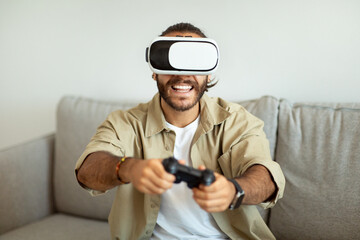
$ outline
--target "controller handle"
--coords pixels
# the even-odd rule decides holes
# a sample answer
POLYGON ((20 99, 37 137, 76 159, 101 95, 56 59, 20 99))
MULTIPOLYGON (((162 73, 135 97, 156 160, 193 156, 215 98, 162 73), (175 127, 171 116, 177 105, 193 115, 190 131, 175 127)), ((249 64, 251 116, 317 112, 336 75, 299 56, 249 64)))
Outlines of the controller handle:
POLYGON ((178 163, 176 159, 172 157, 171 157, 164 159, 162 162, 165 169, 165 170, 171 174, 176 174, 177 170, 177 167, 178 163))
POLYGON ((215 181, 215 175, 214 175, 212 170, 206 169, 202 172, 203 176, 202 182, 205 186, 209 186, 210 185, 215 181))

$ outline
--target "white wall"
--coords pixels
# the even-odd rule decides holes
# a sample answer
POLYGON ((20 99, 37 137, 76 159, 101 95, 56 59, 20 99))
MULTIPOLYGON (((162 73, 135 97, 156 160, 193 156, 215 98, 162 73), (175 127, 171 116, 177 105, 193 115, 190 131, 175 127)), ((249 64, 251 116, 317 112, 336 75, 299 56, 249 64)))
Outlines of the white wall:
POLYGON ((229 100, 242 100, 268 95, 298 101, 325 101, 360 102, 360 1, 356 0, 246 0, 184 0, 180 1, 162 0, 141 1, 137 0, 56 0, 0 0, 0 149, 5 148, 53 132, 55 128, 56 104, 63 95, 73 94, 100 99, 119 100, 127 99, 146 101, 157 91, 155 83, 150 77, 151 73, 144 59, 144 50, 148 43, 168 26, 181 21, 189 21, 203 29, 208 36, 216 39, 221 49, 221 61, 218 76, 221 82, 208 94, 221 96, 229 100))

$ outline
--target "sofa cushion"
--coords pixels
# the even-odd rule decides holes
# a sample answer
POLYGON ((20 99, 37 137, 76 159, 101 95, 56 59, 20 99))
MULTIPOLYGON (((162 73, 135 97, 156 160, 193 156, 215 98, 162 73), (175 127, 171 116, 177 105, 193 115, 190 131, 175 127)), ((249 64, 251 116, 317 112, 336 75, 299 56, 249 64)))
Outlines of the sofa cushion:
POLYGON ((270 227, 277 239, 360 239, 359 225, 360 221, 360 179, 359 175, 360 169, 360 104, 293 104, 283 99, 280 105, 279 127, 276 160, 281 166, 286 178, 286 186, 283 199, 272 209, 269 223, 270 227))
POLYGON ((109 227, 106 221, 100 221, 81 218, 76 217, 68 215, 60 214, 55 214, 36 222, 29 224, 25 226, 9 232, 5 234, 0 236, 0 240, 17 240, 21 239, 32 240, 46 239, 57 240, 106 240, 110 239, 110 234, 109 227))
POLYGON ((57 126, 55 144, 54 184, 55 199, 56 209, 60 212, 68 213, 76 215, 98 219, 107 219, 115 194, 114 190, 110 191, 106 194, 95 197, 91 197, 88 192, 83 189, 77 182, 74 171, 75 163, 84 150, 90 139, 95 133, 97 128, 105 119, 109 113, 117 109, 125 109, 135 105, 135 103, 118 103, 94 100, 77 97, 66 96, 59 102, 57 113, 57 126))

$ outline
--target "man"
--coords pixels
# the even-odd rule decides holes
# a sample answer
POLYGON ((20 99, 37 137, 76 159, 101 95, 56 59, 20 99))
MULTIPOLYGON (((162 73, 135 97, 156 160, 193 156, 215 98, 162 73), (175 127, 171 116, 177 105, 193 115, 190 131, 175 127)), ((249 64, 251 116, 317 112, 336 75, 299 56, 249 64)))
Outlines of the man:
MULTIPOLYGON (((117 111, 110 114, 106 120, 98 129, 95 135, 76 164, 77 179, 82 186, 88 189, 94 194, 102 193, 117 186, 117 192, 109 218, 112 239, 275 239, 254 205, 261 204, 265 207, 272 207, 283 194, 285 182, 284 177, 278 164, 271 160, 268 141, 263 130, 263 122, 253 116, 239 105, 227 102, 219 98, 210 98, 204 92, 212 85, 211 76, 197 75, 192 76, 182 75, 169 75, 153 74, 153 78, 157 83, 159 93, 149 102, 126 111, 117 111), (192 189, 187 188, 186 183, 174 184, 175 177, 163 169, 162 160, 170 156, 175 156, 183 164, 192 166, 202 170, 207 168, 215 171, 215 181, 209 186, 202 185, 192 189), (230 211, 229 206, 237 208, 230 211)), ((202 38, 206 37, 201 30, 188 23, 179 23, 168 28, 161 36, 202 38)))

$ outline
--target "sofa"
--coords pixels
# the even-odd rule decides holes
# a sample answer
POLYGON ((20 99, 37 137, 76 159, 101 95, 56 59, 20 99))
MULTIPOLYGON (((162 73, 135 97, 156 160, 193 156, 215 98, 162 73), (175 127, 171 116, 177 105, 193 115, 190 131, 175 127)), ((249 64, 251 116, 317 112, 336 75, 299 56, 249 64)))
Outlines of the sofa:
MULTIPOLYGON (((284 196, 274 208, 265 210, 258 208, 262 216, 276 237, 281 240, 312 239, 360 239, 360 103, 294 103, 285 99, 280 99, 270 96, 264 96, 257 99, 239 102, 252 113, 263 120, 265 124, 264 128, 270 143, 272 157, 282 167, 286 180, 284 196)), ((78 185, 74 172, 75 163, 99 125, 112 110, 134 107, 136 102, 113 102, 97 100, 74 96, 64 96, 57 106, 56 133, 0 151, 0 240, 36 240, 49 239, 56 240, 60 239, 93 240, 110 239, 109 227, 107 223, 107 219, 115 193, 113 189, 104 195, 93 197, 78 185)))

